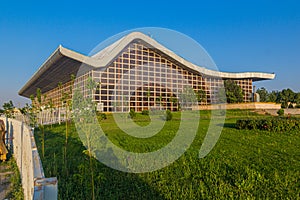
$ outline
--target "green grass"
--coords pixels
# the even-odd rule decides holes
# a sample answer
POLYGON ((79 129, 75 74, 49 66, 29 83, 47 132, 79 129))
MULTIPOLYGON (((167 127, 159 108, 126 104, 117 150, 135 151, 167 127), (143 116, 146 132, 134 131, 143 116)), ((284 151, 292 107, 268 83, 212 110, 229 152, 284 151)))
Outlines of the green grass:
MULTIPOLYGON (((1 170, 2 174, 4 172, 13 172, 12 174, 8 175, 10 184, 11 184, 11 188, 8 192, 6 196, 7 199, 22 200, 24 199, 23 189, 22 187, 20 175, 18 167, 13 157, 9 154, 9 160, 5 162, 0 162, 0 167, 4 168, 6 170, 1 170)), ((0 179, 0 184, 1 184, 3 180, 0 179)))
MULTIPOLYGON (((245 117, 250 118, 271 117, 269 116, 261 116, 251 111, 232 110, 234 111, 227 111, 226 122, 219 140, 213 150, 203 159, 198 158, 199 151, 210 121, 210 111, 202 111, 198 133, 194 141, 185 154, 172 164, 160 170, 148 173, 134 174, 117 171, 106 166, 94 159, 93 163, 95 184, 95 195, 97 199, 259 199, 300 199, 300 134, 296 132, 282 133, 248 130, 237 130, 234 126, 237 119, 245 117)), ((59 199, 91 199, 91 176, 88 156, 83 153, 84 148, 76 133, 74 123, 70 126, 67 148, 67 163, 63 159, 65 140, 65 125, 45 126, 45 157, 42 161, 46 177, 57 176, 59 189, 59 199)), ((138 152, 146 152, 161 148, 174 137, 180 122, 180 113, 173 113, 173 119, 167 122, 161 132, 149 139, 136 139, 121 132, 115 124, 112 115, 108 114, 107 119, 100 122, 103 129, 110 140, 115 144, 127 150, 138 152)), ((143 126, 149 123, 149 117, 137 113, 136 123, 143 126)), ((39 150, 41 150, 41 133, 38 129, 34 132, 39 150)))

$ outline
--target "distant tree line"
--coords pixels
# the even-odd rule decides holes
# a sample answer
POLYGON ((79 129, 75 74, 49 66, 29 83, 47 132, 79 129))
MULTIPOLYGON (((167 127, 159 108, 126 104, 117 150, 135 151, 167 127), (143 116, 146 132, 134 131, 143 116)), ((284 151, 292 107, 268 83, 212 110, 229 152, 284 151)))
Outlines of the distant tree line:
MULTIPOLYGON (((297 93, 290 89, 284 89, 280 91, 272 91, 270 92, 266 90, 267 89, 263 87, 258 89, 257 89, 256 93, 258 93, 260 97, 260 102, 272 102, 280 104, 282 108, 300 108, 300 92, 297 93)), ((220 90, 219 93, 219 97, 220 95, 221 102, 234 103, 239 103, 243 102, 244 96, 243 90, 241 88, 237 83, 232 80, 225 80, 224 83, 224 90, 220 90)))
POLYGON ((300 92, 298 93, 297 93, 290 89, 284 89, 281 91, 270 91, 272 92, 267 91, 264 87, 257 89, 256 93, 258 93, 260 97, 260 102, 273 102, 281 104, 281 107, 284 108, 292 108, 297 107, 295 108, 300 108, 300 92))

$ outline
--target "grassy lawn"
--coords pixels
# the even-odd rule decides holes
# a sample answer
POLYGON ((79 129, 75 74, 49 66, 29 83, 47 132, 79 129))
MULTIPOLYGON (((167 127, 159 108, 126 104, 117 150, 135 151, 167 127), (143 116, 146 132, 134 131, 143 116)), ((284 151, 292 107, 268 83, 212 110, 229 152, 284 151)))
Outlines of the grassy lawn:
MULTIPOLYGON (((174 163, 162 169, 153 172, 136 174, 117 171, 106 166, 94 159, 92 161, 92 167, 95 184, 95 193, 96 199, 258 199, 300 199, 300 133, 294 132, 283 133, 249 130, 237 130, 234 126, 237 119, 248 117, 271 117, 258 115, 250 111, 227 111, 226 120, 221 136, 213 150, 204 159, 199 159, 199 150, 206 134, 208 125, 210 121, 210 112, 202 111, 197 136, 189 149, 174 163)), ((65 125, 45 126, 45 158, 41 157, 46 177, 57 176, 59 188, 59 199, 92 199, 92 192, 91 171, 89 158, 84 152, 84 148, 76 132, 74 124, 70 125, 67 145, 65 145, 65 125)), ((107 119, 100 122, 101 126, 110 140, 115 144, 124 149, 137 152, 153 151, 162 147, 172 140, 180 124, 180 113, 174 113, 173 119, 165 124, 164 128, 159 134, 147 139, 136 139, 121 132, 114 122, 112 115, 107 115, 107 119)), ((149 117, 138 114, 135 122, 142 126, 149 124, 149 117)), ((42 132, 36 129, 35 134, 37 144, 40 152, 41 150, 42 132)))

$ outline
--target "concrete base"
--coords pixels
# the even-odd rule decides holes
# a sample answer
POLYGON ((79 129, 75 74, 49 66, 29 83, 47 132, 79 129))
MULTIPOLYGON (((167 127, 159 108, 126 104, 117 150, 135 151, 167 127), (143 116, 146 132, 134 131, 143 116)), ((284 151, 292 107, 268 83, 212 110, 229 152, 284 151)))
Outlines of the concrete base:
POLYGON ((223 104, 217 105, 219 104, 211 105, 200 105, 199 108, 201 110, 213 110, 220 109, 220 108, 228 110, 233 109, 245 109, 243 110, 250 109, 248 110, 265 109, 278 110, 281 108, 281 104, 271 103, 253 102, 249 102, 251 103, 246 103, 228 104, 223 104))

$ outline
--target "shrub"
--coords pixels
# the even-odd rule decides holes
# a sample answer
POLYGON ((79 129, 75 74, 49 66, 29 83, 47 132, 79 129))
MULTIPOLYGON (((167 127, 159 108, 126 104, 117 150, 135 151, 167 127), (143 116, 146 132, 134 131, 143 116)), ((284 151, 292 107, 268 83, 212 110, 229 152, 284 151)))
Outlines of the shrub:
POLYGON ((108 118, 107 117, 106 113, 100 112, 101 111, 96 111, 96 113, 98 117, 100 120, 104 120, 108 118))
POLYGON ((270 131, 281 132, 295 130, 300 130, 300 119, 298 118, 293 118, 277 117, 277 118, 257 119, 243 119, 237 120, 236 124, 236 128, 239 129, 258 130, 265 130, 270 131))
POLYGON ((256 124, 257 123, 258 124, 257 128, 261 130, 271 130, 273 128, 273 124, 272 120, 267 119, 263 119, 261 120, 257 120, 256 124))
POLYGON ((283 116, 284 114, 284 109, 281 109, 277 111, 277 113, 279 116, 283 116))
POLYGON ((142 115, 147 115, 148 117, 149 113, 149 110, 143 110, 142 113, 142 115))
POLYGON ((170 110, 166 110, 165 116, 165 120, 168 121, 172 120, 173 115, 170 110))
POLYGON ((134 118, 136 117, 136 113, 134 109, 130 109, 129 116, 132 120, 134 118))
POLYGON ((287 102, 282 102, 281 104, 281 108, 287 108, 288 106, 287 102))
POLYGON ((239 129, 246 129, 247 121, 248 120, 244 120, 238 119, 240 120, 237 120, 236 124, 236 128, 239 129))
POLYGON ((105 113, 100 113, 100 119, 103 120, 107 119, 107 117, 105 113))

